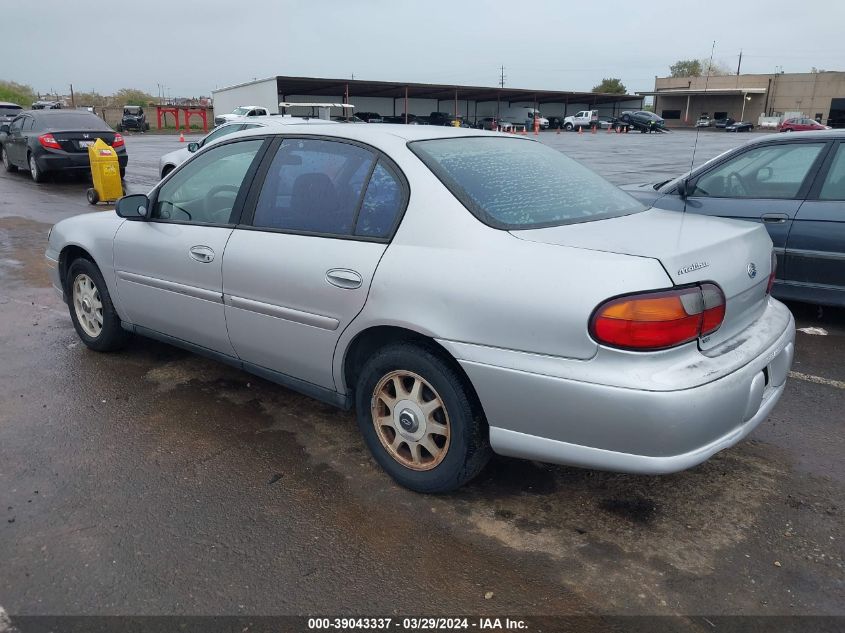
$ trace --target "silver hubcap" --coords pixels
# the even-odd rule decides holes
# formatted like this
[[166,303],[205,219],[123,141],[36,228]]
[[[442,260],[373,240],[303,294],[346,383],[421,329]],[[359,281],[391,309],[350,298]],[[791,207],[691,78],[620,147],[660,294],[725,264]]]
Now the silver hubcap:
[[29,160],[31,175],[32,173],[33,178],[37,177],[38,173],[38,170],[37,165],[34,158],[30,156],[30,162]]
[[99,336],[103,327],[103,320],[102,305],[98,289],[90,277],[84,274],[80,274],[75,278],[73,286],[73,303],[77,319],[84,332],[90,337],[95,338]]
[[9,167],[10,164],[7,153],[4,148],[0,148],[0,152],[2,152],[2,161],[4,165],[4,167]]
[[420,471],[432,470],[441,462],[448,452],[450,440],[450,423],[444,403],[432,386],[420,376],[412,372],[400,370],[391,372],[382,378],[376,386],[371,403],[372,419],[380,441],[391,457],[407,468]]

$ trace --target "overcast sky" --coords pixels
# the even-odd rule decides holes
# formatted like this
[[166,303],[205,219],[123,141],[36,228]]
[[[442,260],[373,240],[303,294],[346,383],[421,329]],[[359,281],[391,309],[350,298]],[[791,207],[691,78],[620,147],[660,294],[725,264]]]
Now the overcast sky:
[[172,97],[208,95],[215,88],[276,75],[312,76],[493,86],[499,82],[499,65],[505,65],[506,87],[588,91],[604,77],[619,77],[630,91],[653,89],[655,75],[667,76],[669,65],[681,58],[708,58],[715,39],[715,59],[735,69],[739,50],[743,50],[742,72],[807,72],[813,66],[829,70],[845,70],[845,1],[825,0],[815,6],[790,0],[738,0],[726,3],[604,0],[600,2],[509,1],[505,2],[373,0],[119,0],[0,0],[3,27],[0,42],[0,78],[32,85],[37,91],[66,93],[71,82],[76,90],[109,93],[125,86],[157,94],[161,84]]

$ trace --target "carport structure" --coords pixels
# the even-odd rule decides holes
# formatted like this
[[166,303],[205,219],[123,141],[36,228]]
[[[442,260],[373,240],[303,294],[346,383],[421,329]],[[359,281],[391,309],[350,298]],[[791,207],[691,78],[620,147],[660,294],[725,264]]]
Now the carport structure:
[[255,99],[270,100],[271,92],[275,91],[274,105],[281,101],[338,101],[355,105],[357,111],[373,111],[392,116],[405,116],[407,122],[408,114],[427,115],[435,111],[446,112],[454,116],[462,116],[474,121],[481,117],[497,115],[501,107],[520,104],[535,107],[545,116],[553,115],[564,116],[582,109],[599,109],[601,114],[613,116],[626,109],[641,109],[643,96],[570,91],[540,90],[459,85],[279,76],[214,91],[215,112],[227,112],[235,107],[249,103],[260,105]]

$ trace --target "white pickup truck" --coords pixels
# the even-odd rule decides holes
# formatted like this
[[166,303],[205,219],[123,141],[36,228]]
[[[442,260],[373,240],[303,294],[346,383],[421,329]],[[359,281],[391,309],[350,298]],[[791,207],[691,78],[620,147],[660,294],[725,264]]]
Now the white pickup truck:
[[589,128],[599,126],[598,110],[579,111],[575,115],[571,115],[564,118],[564,129],[568,131],[579,128],[579,127],[589,129]]
[[231,113],[214,116],[214,121],[215,127],[227,122],[237,120],[243,117],[263,116],[267,116],[270,114],[266,108],[258,106],[246,105],[235,108]]

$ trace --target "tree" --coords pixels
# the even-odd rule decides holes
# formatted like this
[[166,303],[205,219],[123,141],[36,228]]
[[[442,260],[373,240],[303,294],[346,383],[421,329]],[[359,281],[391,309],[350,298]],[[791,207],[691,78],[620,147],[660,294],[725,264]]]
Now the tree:
[[733,72],[727,65],[720,61],[715,60],[711,63],[709,59],[699,61],[704,75],[715,76],[724,76],[732,74]]
[[619,78],[603,78],[602,82],[592,88],[592,92],[596,93],[615,94],[626,94],[627,90]]
[[672,77],[690,77],[713,76],[719,76],[730,75],[732,72],[730,68],[722,62],[715,60],[711,63],[710,59],[703,59],[701,60],[693,59],[681,60],[670,66],[670,72]]
[[670,66],[670,73],[672,77],[699,77],[702,73],[702,66],[700,61],[695,59],[691,59],[687,60],[680,60]]
[[36,99],[36,94],[31,86],[11,81],[0,80],[0,101],[15,103],[23,107],[29,107]]
[[117,91],[112,98],[114,104],[119,106],[128,105],[145,106],[156,101],[154,97],[141,90],[124,88]]

